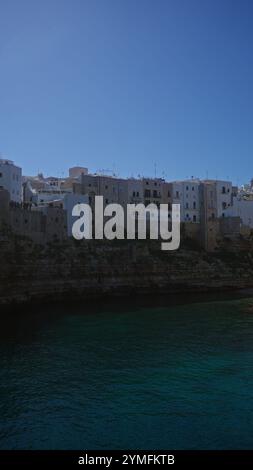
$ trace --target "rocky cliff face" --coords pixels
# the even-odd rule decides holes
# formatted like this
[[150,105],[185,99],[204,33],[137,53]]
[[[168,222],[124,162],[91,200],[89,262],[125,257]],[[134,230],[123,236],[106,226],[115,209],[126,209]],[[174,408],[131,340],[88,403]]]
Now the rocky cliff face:
[[1,266],[0,277],[0,304],[6,304],[14,302],[63,300],[72,298],[83,298],[106,295],[168,293],[195,291],[207,291],[217,289],[233,289],[253,287],[253,251],[235,252],[226,252],[211,254],[200,251],[185,248],[174,252],[167,252],[161,251],[159,242],[143,241],[85,241],[79,242],[72,240],[64,243],[44,246],[36,245],[28,240],[8,237],[8,239],[2,238],[0,245]]

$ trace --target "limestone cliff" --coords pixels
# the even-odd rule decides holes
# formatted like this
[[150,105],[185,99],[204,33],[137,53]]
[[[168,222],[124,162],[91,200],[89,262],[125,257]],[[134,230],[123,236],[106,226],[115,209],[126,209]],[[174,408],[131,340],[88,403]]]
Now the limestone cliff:
[[233,252],[223,251],[219,253],[208,254],[203,251],[186,247],[174,252],[167,252],[161,251],[159,241],[86,241],[78,242],[73,240],[44,246],[36,245],[26,239],[2,237],[0,244],[1,267],[0,276],[0,304],[30,301],[49,301],[105,295],[167,293],[194,291],[207,291],[217,289],[233,289],[253,287],[253,251]]

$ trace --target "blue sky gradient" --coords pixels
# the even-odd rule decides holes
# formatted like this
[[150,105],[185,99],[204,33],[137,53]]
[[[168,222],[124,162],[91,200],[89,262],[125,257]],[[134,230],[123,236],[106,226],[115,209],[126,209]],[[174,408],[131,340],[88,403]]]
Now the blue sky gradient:
[[199,177],[228,178],[239,184],[252,178],[253,134],[253,4],[250,0],[23,0],[0,0],[0,152],[22,166],[24,174],[35,174],[39,171],[60,176],[67,173],[68,167],[76,164],[88,166],[90,170],[109,169],[122,176],[162,176],[170,180],[194,176]]

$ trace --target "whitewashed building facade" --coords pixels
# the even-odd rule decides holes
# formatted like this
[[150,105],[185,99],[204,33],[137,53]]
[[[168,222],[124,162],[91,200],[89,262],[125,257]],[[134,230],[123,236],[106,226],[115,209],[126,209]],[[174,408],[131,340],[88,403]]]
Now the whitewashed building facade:
[[22,169],[14,164],[13,161],[5,159],[0,159],[0,187],[7,190],[10,196],[10,200],[19,203],[22,201]]

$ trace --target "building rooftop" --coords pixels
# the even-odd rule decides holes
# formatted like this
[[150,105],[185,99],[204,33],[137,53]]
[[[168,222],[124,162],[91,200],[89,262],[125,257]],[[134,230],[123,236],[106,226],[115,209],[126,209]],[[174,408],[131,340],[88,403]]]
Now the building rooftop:
[[11,160],[3,158],[0,158],[0,164],[13,165],[14,165],[14,162]]

